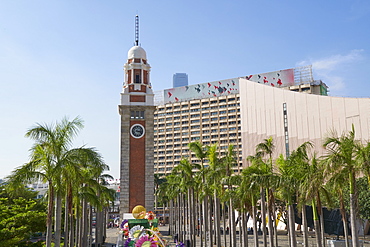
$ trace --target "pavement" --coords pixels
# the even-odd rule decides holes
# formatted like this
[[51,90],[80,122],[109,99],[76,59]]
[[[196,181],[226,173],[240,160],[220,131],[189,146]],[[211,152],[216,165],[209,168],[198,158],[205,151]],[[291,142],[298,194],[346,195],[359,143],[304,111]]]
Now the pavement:
[[[109,247],[116,247],[119,232],[119,228],[108,228],[107,231],[106,243],[102,246]],[[168,247],[175,247],[176,245],[174,241],[173,242],[173,237],[168,234],[168,226],[160,226],[159,229],[162,235],[164,240],[166,240]],[[279,231],[278,234],[278,241],[279,247],[289,247],[287,232],[285,231]],[[363,247],[370,247],[370,235],[365,236],[360,238]],[[313,234],[309,238],[309,245],[306,247],[316,247],[316,240]],[[301,233],[297,232],[297,241],[298,245],[303,246],[303,237]],[[229,242],[229,235],[226,235],[227,242],[225,246],[224,241],[224,235],[221,236],[222,246],[224,247],[230,247]],[[248,242],[249,246],[253,246],[253,235],[248,235]],[[263,236],[259,236],[259,245],[263,244],[262,237]],[[327,240],[335,239],[336,236],[327,236]],[[200,246],[200,239],[201,238],[197,237],[197,242],[196,246]],[[239,242],[239,237],[237,234],[237,240],[238,244],[237,247],[241,246]],[[204,247],[210,247],[209,245]]]

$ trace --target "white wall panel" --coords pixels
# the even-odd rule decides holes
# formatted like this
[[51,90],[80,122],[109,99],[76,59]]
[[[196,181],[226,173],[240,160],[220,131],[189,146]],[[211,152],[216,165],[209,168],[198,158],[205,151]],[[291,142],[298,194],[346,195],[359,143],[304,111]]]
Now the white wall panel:
[[287,103],[290,144],[290,152],[306,141],[312,141],[315,145],[315,151],[320,155],[324,153],[322,146],[322,140],[330,131],[335,129],[339,134],[349,130],[352,123],[356,126],[356,137],[363,140],[369,140],[370,134],[370,98],[345,98],[315,95],[293,92],[277,88],[269,87],[253,82],[241,78],[239,82],[240,94],[242,132],[243,160],[249,155],[253,155],[255,151],[255,146],[270,136],[274,138],[276,149],[275,155],[285,154],[283,115],[283,102]]

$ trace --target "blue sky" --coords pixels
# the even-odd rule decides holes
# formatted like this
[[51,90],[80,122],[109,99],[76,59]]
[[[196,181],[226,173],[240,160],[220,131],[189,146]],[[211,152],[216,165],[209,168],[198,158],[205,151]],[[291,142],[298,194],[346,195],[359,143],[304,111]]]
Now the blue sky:
[[172,87],[172,75],[177,72],[186,72],[189,76],[189,84],[193,84],[225,79],[312,64],[315,78],[323,80],[329,87],[330,95],[344,97],[370,97],[370,91],[370,34],[369,30],[370,16],[370,2],[366,0],[328,0],[324,1],[262,0],[207,1],[203,0],[137,1],[111,0],[107,1],[89,0],[72,1],[36,0],[2,0],[0,6],[0,168],[0,178],[9,175],[12,170],[28,161],[30,148],[33,142],[24,137],[25,131],[36,123],[51,123],[66,116],[72,119],[79,115],[85,122],[85,127],[74,143],[75,148],[82,145],[97,147],[111,168],[109,174],[119,178],[119,122],[118,107],[123,80],[123,66],[127,58],[127,52],[134,44],[134,20],[137,13],[140,17],[140,43],[147,53],[148,61],[152,67],[151,80],[154,91]]

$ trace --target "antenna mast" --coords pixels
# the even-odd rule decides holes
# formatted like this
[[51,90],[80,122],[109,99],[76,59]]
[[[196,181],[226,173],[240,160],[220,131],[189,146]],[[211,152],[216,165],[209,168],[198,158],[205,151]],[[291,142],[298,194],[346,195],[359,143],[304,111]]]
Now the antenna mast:
[[137,14],[135,17],[135,43],[137,47],[139,44],[139,17]]

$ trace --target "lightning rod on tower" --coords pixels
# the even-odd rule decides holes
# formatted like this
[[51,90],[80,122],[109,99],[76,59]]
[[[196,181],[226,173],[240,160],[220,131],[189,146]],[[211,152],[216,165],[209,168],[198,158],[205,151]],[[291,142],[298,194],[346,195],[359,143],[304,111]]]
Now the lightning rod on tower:
[[135,45],[138,46],[139,44],[139,17],[137,14],[135,17]]

